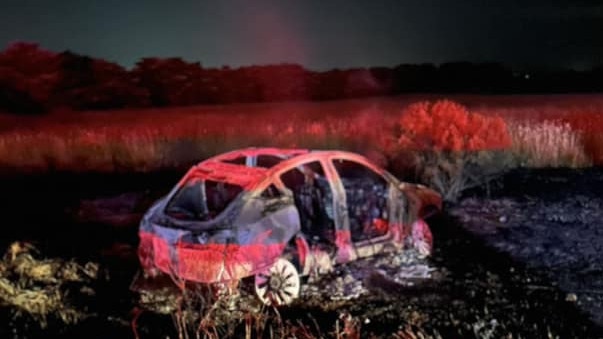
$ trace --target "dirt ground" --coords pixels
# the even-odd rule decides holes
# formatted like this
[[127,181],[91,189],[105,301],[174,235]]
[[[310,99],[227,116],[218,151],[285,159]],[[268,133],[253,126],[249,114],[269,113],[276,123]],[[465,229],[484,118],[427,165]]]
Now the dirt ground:
[[[261,309],[268,317],[297,328],[297,337],[334,337],[352,327],[361,336],[412,338],[418,337],[471,338],[527,337],[532,338],[603,338],[603,312],[602,225],[603,169],[583,170],[532,170],[514,171],[484,190],[469,191],[459,204],[447,206],[445,213],[430,221],[434,233],[435,253],[430,259],[420,259],[410,253],[377,257],[340,267],[337,271],[305,284],[302,298],[292,306],[273,311]],[[13,307],[0,307],[0,338],[46,337],[50,334],[80,338],[133,337],[132,320],[136,318],[136,331],[141,338],[178,337],[173,317],[142,310],[128,287],[138,267],[135,254],[137,217],[149,204],[177,180],[179,173],[156,174],[112,176],[59,174],[52,176],[4,178],[1,182],[5,190],[0,206],[6,232],[0,241],[3,249],[16,240],[32,242],[38,249],[40,258],[74,259],[82,265],[92,261],[99,264],[98,280],[85,282],[95,292],[84,301],[69,300],[69,305],[81,309],[85,316],[75,324],[67,326],[51,315],[46,328],[42,329],[33,317],[15,314]],[[240,320],[234,328],[235,333],[244,333],[245,320]]]

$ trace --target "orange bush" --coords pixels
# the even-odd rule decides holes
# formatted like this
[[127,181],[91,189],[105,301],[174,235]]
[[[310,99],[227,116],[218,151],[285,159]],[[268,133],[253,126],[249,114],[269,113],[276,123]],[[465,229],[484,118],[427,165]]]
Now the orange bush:
[[426,101],[409,105],[404,111],[399,122],[402,133],[398,141],[399,146],[406,148],[426,150],[469,151],[503,149],[512,145],[505,121],[499,117],[486,116],[469,112],[465,106],[449,100],[439,100],[434,103]]

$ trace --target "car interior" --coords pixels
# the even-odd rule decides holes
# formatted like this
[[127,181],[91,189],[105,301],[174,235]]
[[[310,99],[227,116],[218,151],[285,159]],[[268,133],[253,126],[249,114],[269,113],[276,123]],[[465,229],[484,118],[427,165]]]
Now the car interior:
[[281,175],[281,180],[286,187],[290,189],[293,194],[296,207],[299,213],[302,231],[308,238],[309,242],[319,244],[334,245],[335,241],[335,226],[333,212],[333,196],[330,185],[324,174],[321,164],[317,161],[289,170]]

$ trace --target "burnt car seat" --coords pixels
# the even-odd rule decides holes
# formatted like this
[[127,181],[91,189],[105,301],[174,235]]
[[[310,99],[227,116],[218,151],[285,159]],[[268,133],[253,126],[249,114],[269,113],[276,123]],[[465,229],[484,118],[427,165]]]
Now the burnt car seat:
[[377,184],[371,180],[361,179],[342,179],[346,192],[346,198],[350,225],[350,229],[353,241],[360,241],[382,235],[383,230],[375,229],[375,224],[377,220],[387,220],[387,188],[383,185]]

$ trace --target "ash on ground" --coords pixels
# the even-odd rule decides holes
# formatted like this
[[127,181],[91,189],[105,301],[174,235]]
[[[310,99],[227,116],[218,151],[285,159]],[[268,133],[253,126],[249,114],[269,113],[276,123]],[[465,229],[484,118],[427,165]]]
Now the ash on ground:
[[345,265],[337,266],[333,272],[320,275],[311,275],[308,279],[306,284],[302,285],[302,301],[346,301],[356,299],[368,293],[373,289],[378,288],[377,280],[382,280],[390,284],[396,284],[402,286],[412,286],[421,282],[438,276],[437,269],[431,265],[426,257],[411,249],[398,252],[388,253],[369,258],[356,261]]
[[566,170],[552,170],[546,175],[537,175],[529,173],[519,173],[507,177],[500,190],[494,197],[470,197],[461,201],[459,205],[449,210],[452,214],[457,216],[465,229],[478,236],[489,246],[532,268],[543,271],[551,280],[553,286],[558,287],[565,292],[567,301],[576,303],[579,308],[587,312],[596,323],[603,326],[603,172],[595,170],[572,171]]
[[[465,338],[603,338],[603,328],[595,323],[601,316],[600,298],[603,293],[601,214],[603,191],[603,169],[583,170],[525,170],[507,174],[497,189],[470,192],[455,206],[446,206],[442,214],[428,221],[434,236],[434,253],[428,259],[413,257],[411,252],[383,255],[336,267],[336,271],[317,277],[309,277],[300,299],[289,306],[274,310],[261,306],[250,290],[242,298],[226,299],[226,306],[215,302],[208,311],[215,319],[223,313],[227,319],[239,319],[230,337],[245,337],[247,322],[256,318],[265,323],[266,335],[273,329],[291,328],[290,337]],[[35,240],[44,256],[62,257],[61,263],[95,261],[111,278],[83,282],[69,288],[94,283],[94,294],[65,299],[68,305],[88,307],[87,318],[68,327],[59,319],[53,327],[50,323],[57,313],[50,312],[49,326],[43,331],[10,319],[18,306],[0,308],[4,328],[0,326],[0,337],[45,338],[52,335],[64,338],[83,338],[132,337],[134,329],[141,338],[177,338],[178,333],[174,323],[174,306],[154,312],[140,312],[140,298],[129,291],[133,277],[140,268],[134,251],[137,245],[136,224],[113,228],[114,218],[104,218],[103,214],[111,214],[112,204],[101,215],[84,218],[87,222],[74,221],[62,212],[68,207],[77,212],[83,198],[102,197],[106,185],[113,183],[115,192],[138,191],[150,182],[159,187],[173,183],[173,176],[140,174],[139,180],[110,180],[104,176],[97,181],[71,175],[58,182],[55,176],[41,178],[37,182],[26,176],[17,184],[8,180],[3,181],[10,199],[3,205],[3,216],[24,227],[7,227],[3,247],[16,240]],[[54,192],[42,213],[34,214],[22,208],[34,193],[42,195]],[[5,265],[2,269],[7,282],[14,285],[19,279],[11,265]],[[169,297],[158,292],[150,302],[164,303]],[[75,195],[57,199],[54,193],[58,188]],[[103,186],[98,192],[81,183],[98,182]],[[231,305],[248,307],[245,314],[231,310]],[[137,207],[123,208],[126,215],[137,212]],[[47,190],[47,183],[53,183],[57,189]],[[41,263],[45,261],[35,254],[31,257]],[[41,227],[50,224],[62,225],[55,228]],[[79,188],[88,187],[82,198]],[[73,243],[72,237],[88,240]],[[127,196],[120,196],[116,201],[123,201]],[[151,202],[154,195],[143,198]],[[128,224],[128,218],[118,219]]]

